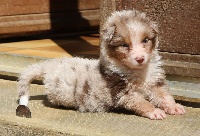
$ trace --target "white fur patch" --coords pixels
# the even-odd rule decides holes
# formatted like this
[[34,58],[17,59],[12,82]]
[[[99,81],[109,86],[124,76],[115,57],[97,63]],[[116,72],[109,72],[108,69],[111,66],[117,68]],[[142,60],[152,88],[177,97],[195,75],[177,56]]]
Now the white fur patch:
[[22,96],[21,97],[19,103],[19,105],[23,105],[27,106],[28,105],[28,101],[29,97],[26,95]]

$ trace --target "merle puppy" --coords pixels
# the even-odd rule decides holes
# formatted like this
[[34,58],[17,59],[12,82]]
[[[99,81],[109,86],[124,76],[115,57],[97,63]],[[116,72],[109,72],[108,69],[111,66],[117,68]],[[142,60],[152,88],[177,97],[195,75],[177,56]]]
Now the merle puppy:
[[29,66],[25,72],[23,72],[19,78],[18,89],[20,99],[19,106],[17,110],[17,115],[23,114],[23,109],[27,114],[28,107],[27,107],[29,96],[29,89],[31,81],[36,78],[43,78],[46,93],[50,102],[56,105],[61,105],[67,107],[72,107],[82,112],[105,112],[117,108],[124,108],[132,111],[139,115],[152,119],[162,119],[166,118],[166,113],[175,115],[184,114],[185,112],[184,107],[174,101],[173,97],[169,93],[165,83],[165,71],[161,68],[162,63],[158,54],[158,32],[157,25],[148,18],[145,14],[135,10],[130,10],[128,11],[118,11],[113,13],[104,24],[102,32],[101,31],[102,40],[100,52],[100,57],[98,60],[78,58],[60,58],[49,60]]

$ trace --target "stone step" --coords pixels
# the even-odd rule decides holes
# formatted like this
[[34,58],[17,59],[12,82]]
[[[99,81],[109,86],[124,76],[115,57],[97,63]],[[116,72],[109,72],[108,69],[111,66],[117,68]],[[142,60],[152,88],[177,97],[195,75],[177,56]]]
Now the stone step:
[[47,58],[37,57],[29,56],[14,54],[4,53],[0,52],[0,75],[14,76],[18,77],[19,74],[24,70],[25,70],[25,67],[34,63],[36,63],[40,61],[44,60]]
[[185,103],[187,113],[181,116],[177,116],[167,115],[167,119],[160,121],[152,120],[134,115],[133,113],[128,113],[124,111],[113,112],[109,113],[81,113],[72,109],[68,109],[51,105],[44,94],[44,87],[41,85],[32,84],[31,86],[29,107],[32,113],[32,118],[25,118],[17,117],[15,114],[16,107],[18,106],[17,100],[18,100],[16,88],[16,82],[12,81],[4,80],[0,79],[0,135],[18,135],[22,136],[33,135],[41,136],[45,135],[52,136],[58,135],[79,136],[86,136],[84,135],[93,136],[108,136],[112,135],[119,136],[149,136],[153,135],[160,136],[165,136],[178,135],[185,136],[187,135],[198,136],[200,132],[199,126],[200,124],[200,110],[199,105],[189,103]]
[[200,80],[199,78],[183,77],[181,76],[167,75],[167,82],[169,89],[169,90],[174,96],[177,100],[180,100],[194,102],[198,102],[200,106]]

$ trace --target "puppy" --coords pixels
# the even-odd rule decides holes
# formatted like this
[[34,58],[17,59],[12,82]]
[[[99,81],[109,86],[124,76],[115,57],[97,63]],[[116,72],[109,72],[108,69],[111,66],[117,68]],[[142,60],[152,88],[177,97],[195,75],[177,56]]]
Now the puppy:
[[165,71],[161,68],[162,63],[158,54],[158,32],[157,25],[149,19],[146,15],[135,10],[131,10],[127,11],[118,11],[113,13],[104,24],[101,34],[100,57],[98,60],[78,58],[60,58],[49,60],[29,66],[25,72],[19,77],[18,88],[19,98],[20,96],[19,106],[17,110],[17,115],[24,114],[19,110],[26,108],[24,111],[30,110],[27,107],[29,95],[29,89],[31,81],[36,78],[43,78],[45,91],[49,100],[52,104],[75,108],[82,112],[107,112],[119,108],[123,108],[132,111],[141,116],[151,119],[162,119],[166,118],[166,113],[174,115],[184,114],[185,112],[184,108],[179,104],[175,103],[174,99],[168,92],[165,82]]

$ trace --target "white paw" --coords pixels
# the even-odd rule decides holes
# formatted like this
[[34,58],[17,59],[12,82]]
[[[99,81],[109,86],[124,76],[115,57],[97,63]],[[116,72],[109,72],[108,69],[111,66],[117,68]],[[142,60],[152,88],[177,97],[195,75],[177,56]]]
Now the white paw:
[[179,104],[177,104],[177,103],[173,105],[168,107],[165,107],[164,110],[167,114],[174,115],[181,115],[185,113],[186,112],[183,106]]
[[166,118],[166,115],[164,111],[158,108],[155,108],[154,111],[150,112],[147,112],[144,116],[150,119],[155,120],[161,120]]

